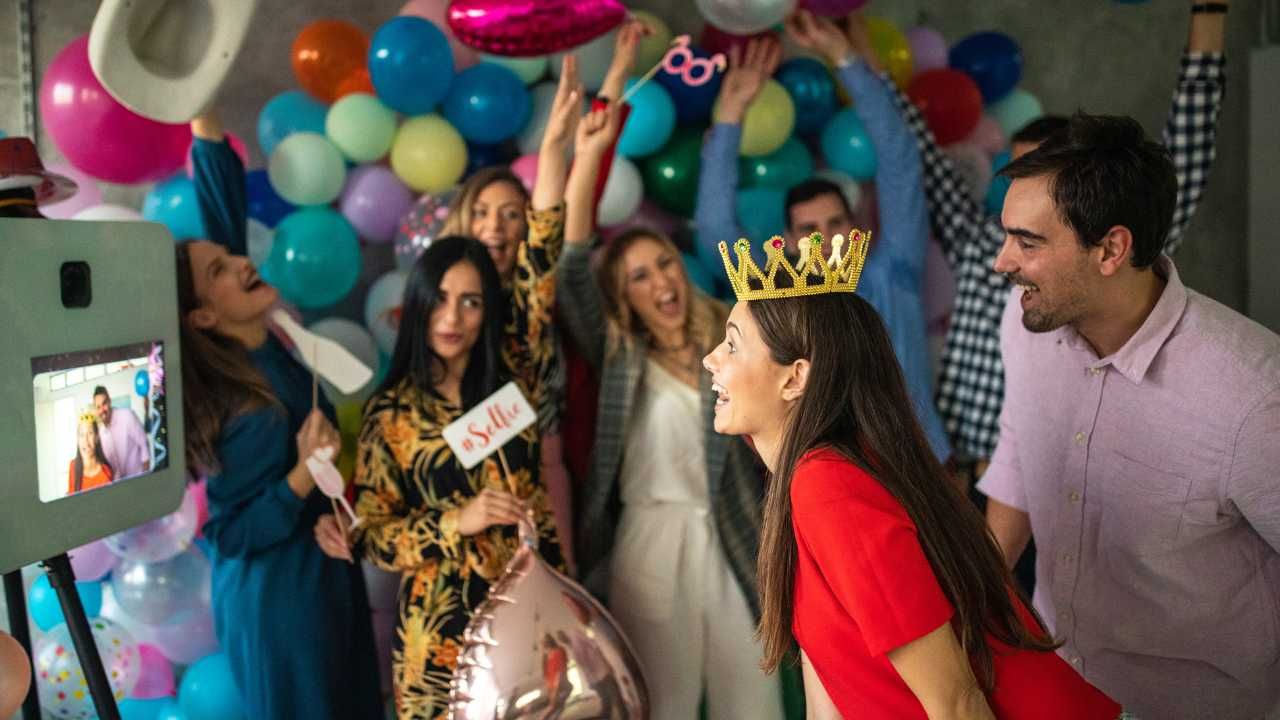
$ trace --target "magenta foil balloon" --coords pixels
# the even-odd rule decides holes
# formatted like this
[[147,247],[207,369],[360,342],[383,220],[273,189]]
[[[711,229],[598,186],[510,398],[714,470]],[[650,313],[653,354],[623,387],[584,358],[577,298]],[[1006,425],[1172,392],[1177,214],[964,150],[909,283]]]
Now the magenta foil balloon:
[[514,57],[530,57],[544,55],[573,48],[597,38],[619,25],[626,18],[627,9],[617,0],[453,0],[449,5],[448,24],[455,37],[466,45],[486,53]]
[[578,584],[548,566],[536,552],[536,535],[522,522],[520,535],[524,541],[473,617],[463,636],[464,645],[451,685],[449,716],[453,720],[532,720],[536,718],[634,720],[649,720],[648,692],[639,662],[626,637],[608,612]]
[[817,15],[829,17],[843,17],[865,5],[868,0],[800,0],[800,6]]

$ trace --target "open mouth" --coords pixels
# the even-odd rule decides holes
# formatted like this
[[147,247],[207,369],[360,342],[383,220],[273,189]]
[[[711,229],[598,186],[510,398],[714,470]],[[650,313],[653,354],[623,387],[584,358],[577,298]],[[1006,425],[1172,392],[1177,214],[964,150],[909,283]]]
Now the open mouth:
[[713,382],[711,387],[712,391],[716,394],[716,398],[714,408],[718,410],[728,405],[729,401],[729,396],[727,391],[723,386]]
[[660,295],[657,299],[656,304],[658,310],[665,315],[674,316],[681,314],[682,310],[678,295],[675,291],[670,291]]
[[244,285],[244,290],[247,292],[252,292],[266,285],[256,270],[250,269]]

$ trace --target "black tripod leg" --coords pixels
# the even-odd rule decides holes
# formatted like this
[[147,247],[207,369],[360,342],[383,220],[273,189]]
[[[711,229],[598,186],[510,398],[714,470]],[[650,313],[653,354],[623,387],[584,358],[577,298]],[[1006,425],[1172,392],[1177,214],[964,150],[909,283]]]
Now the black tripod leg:
[[[4,585],[8,614],[10,633],[26,652],[29,658],[34,658],[27,615],[23,580],[20,569],[4,574]],[[23,704],[23,720],[40,720],[41,714],[34,678],[34,667],[33,669],[33,680]]]
[[75,580],[68,556],[63,553],[47,560],[43,564],[48,570],[51,585],[57,592],[62,610],[93,699],[100,720],[120,720],[119,711],[106,676],[105,671],[78,593],[75,588]]

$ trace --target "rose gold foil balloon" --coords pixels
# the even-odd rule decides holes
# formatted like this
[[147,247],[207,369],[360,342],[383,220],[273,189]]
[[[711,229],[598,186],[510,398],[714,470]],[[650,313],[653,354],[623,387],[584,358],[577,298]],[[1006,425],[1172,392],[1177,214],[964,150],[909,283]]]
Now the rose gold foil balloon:
[[490,54],[517,57],[530,57],[548,54],[576,47],[604,34],[621,23],[626,16],[627,10],[619,0],[539,0],[533,3],[526,0],[452,0],[449,7],[448,24],[455,37],[464,44]]
[[522,545],[473,617],[464,634],[464,646],[451,684],[450,715],[451,720],[532,720],[536,718],[626,720],[649,720],[648,692],[638,660],[626,637],[607,611],[579,585],[547,565],[536,552],[536,536],[526,522],[521,524]]
[[4,632],[0,632],[0,718],[10,717],[22,704],[28,693],[32,677],[30,660],[20,644],[11,636]]

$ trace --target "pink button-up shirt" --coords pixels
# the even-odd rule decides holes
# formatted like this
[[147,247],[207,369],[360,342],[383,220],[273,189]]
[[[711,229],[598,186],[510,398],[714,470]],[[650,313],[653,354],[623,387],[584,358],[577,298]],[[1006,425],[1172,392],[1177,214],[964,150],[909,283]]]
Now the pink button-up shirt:
[[1070,328],[1035,335],[1022,327],[1019,289],[1015,289],[1002,319],[1002,346],[1006,383],[999,445],[979,489],[991,498],[1029,513],[1037,551],[1035,605],[1057,637],[1066,641],[1060,652],[1083,676],[1141,718],[1253,719],[1262,717],[1280,698],[1280,336],[1181,284],[1172,262],[1162,256],[1155,268],[1168,281],[1159,301],[1140,329],[1114,355],[1099,359],[1088,344]]

